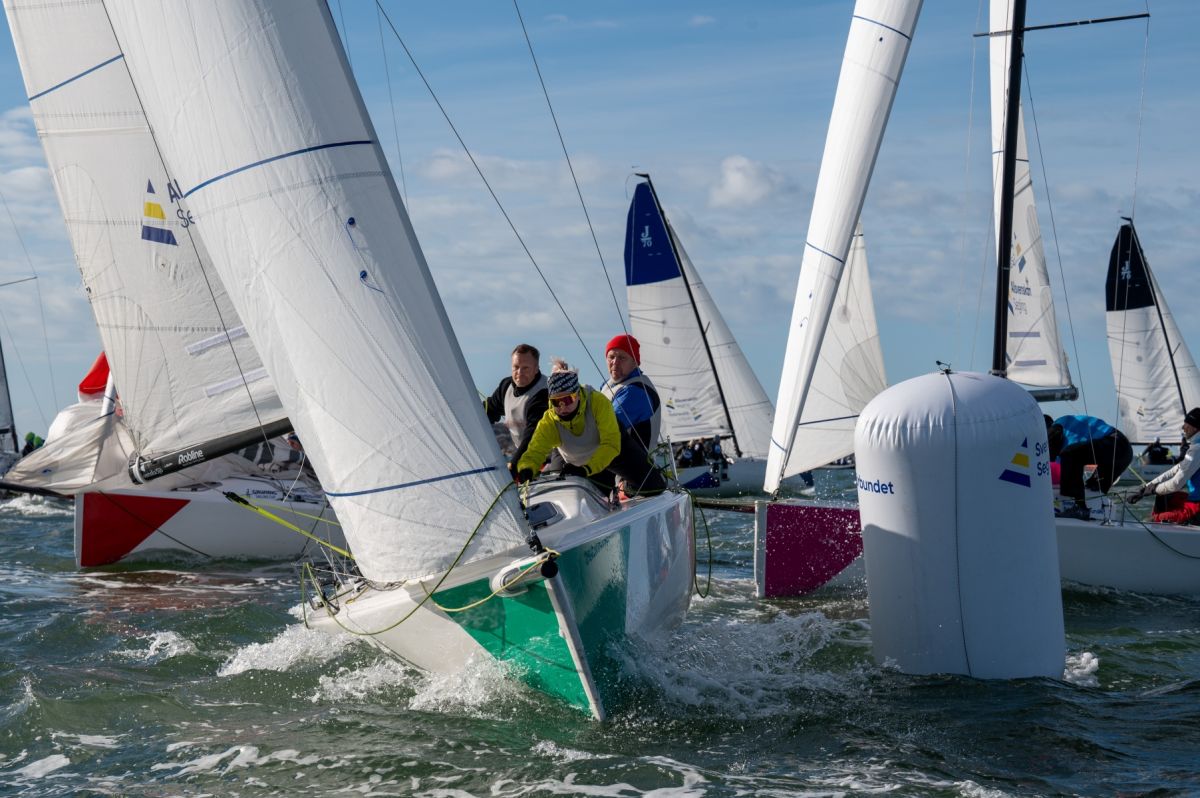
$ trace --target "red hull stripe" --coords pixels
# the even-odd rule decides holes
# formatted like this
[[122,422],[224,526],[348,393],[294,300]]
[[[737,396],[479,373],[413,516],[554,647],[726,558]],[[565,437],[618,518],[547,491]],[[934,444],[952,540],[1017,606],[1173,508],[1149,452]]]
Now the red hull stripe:
[[190,500],[121,494],[99,493],[85,493],[77,496],[77,501],[83,501],[82,526],[80,537],[80,565],[87,567],[114,563],[127,555],[188,504]]

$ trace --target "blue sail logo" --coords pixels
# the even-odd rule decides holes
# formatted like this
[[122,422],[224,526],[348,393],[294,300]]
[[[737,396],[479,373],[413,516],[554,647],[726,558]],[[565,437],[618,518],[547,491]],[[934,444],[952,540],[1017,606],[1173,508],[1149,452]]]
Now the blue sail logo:
[[141,239],[153,242],[176,246],[178,244],[173,232],[165,227],[166,217],[162,206],[157,200],[152,183],[148,179],[146,190],[147,197],[144,201],[143,212],[143,223],[141,229]]
[[653,246],[653,239],[649,230],[649,225],[646,225],[640,237],[640,241],[643,247],[646,248]]
[[999,476],[999,480],[1010,482],[1027,488],[1031,487],[1029,446],[1027,437],[1022,442],[1018,451],[1014,453],[1011,461]]

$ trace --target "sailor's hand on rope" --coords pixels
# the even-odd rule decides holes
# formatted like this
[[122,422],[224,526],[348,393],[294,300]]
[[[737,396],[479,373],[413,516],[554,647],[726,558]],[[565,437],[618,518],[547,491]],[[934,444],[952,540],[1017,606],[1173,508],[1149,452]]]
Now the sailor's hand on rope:
[[517,484],[523,484],[533,479],[533,471],[527,468],[518,470],[515,477]]
[[1126,502],[1130,504],[1135,504],[1141,500],[1144,496],[1148,494],[1151,490],[1149,485],[1143,485],[1130,492],[1126,496]]
[[588,471],[586,467],[569,463],[565,463],[561,471],[562,476],[573,476],[587,478],[589,475]]

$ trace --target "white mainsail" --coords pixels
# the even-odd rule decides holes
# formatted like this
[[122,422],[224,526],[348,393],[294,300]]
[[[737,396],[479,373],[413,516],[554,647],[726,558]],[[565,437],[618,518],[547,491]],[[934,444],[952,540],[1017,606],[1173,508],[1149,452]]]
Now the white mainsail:
[[199,240],[192,236],[191,220],[179,196],[178,185],[168,178],[101,0],[33,4],[5,0],[4,4],[31,107],[80,272],[118,389],[135,456],[152,457],[229,434],[250,431],[285,418],[279,398]]
[[627,295],[631,330],[640,343],[641,370],[651,378],[662,399],[663,434],[675,441],[713,437],[732,438],[734,445],[723,447],[740,457],[762,458],[766,457],[774,408],[665,215],[660,210],[650,183],[642,182],[636,186],[628,214],[625,253]]
[[257,346],[344,530],[362,574],[380,583],[420,577],[523,546],[526,538],[516,500],[508,474],[346,60],[325,0],[111,0],[106,6],[149,122],[216,268]]
[[[1012,243],[1008,306],[1006,357],[1008,378],[1027,386],[1039,388],[1069,388],[1072,384],[1065,352],[1061,346],[1035,201],[1022,110],[1018,115],[1016,165],[1012,218]],[[995,229],[998,236],[1001,207],[1001,185],[1010,47],[1012,0],[992,0],[990,4],[990,85]]]
[[1106,281],[1106,323],[1113,378],[1118,400],[1117,425],[1132,442],[1147,444],[1157,439],[1168,441],[1178,440],[1184,416],[1189,409],[1200,406],[1200,372],[1167,305],[1146,259],[1132,222],[1121,226],[1111,252]]
[[[857,0],[853,14],[818,179],[794,305],[772,433],[764,490],[773,493],[783,478],[811,468],[796,439],[814,379],[840,281],[916,23],[922,0]],[[837,412],[839,416],[856,414],[862,405]]]

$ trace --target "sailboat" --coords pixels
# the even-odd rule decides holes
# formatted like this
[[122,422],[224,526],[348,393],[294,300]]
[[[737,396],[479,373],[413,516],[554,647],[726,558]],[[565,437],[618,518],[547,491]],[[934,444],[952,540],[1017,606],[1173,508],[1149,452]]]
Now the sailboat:
[[[1189,409],[1200,405],[1200,373],[1151,270],[1132,221],[1127,219],[1120,227],[1110,254],[1105,288],[1107,336],[1118,407],[1116,423],[1134,445],[1146,446],[1156,441],[1169,444],[1179,439],[1183,418]],[[1142,479],[1150,479],[1168,468],[1170,464],[1155,464],[1135,459],[1131,467]]]
[[181,210],[187,211],[230,297],[327,492],[353,553],[353,569],[331,577],[307,614],[310,626],[332,633],[352,633],[417,666],[438,671],[457,671],[477,656],[507,662],[519,679],[601,719],[621,697],[616,649],[629,638],[657,638],[681,621],[690,601],[694,556],[691,507],[686,493],[672,492],[613,505],[577,478],[535,483],[519,497],[480,405],[470,375],[352,74],[329,9],[323,0],[205,0],[160,2],[105,0],[106,9],[156,142],[164,155]]
[[[867,270],[859,217],[921,5],[920,1],[858,0],[852,19],[817,183],[796,294],[772,432],[764,490],[774,494],[784,478],[852,454],[854,424],[861,409],[887,385]],[[856,509],[803,502],[761,502],[756,504],[755,543],[755,577],[759,596],[795,595],[815,590],[843,572],[862,552]]]
[[662,435],[676,445],[699,439],[720,441],[721,450],[708,462],[677,468],[677,479],[689,491],[702,496],[729,496],[758,491],[764,478],[773,407],[666,216],[648,173],[637,175],[644,179],[636,185],[628,213],[624,255],[630,326],[641,347],[641,370],[652,379],[662,402]]
[[[1070,399],[1076,393],[1058,340],[1037,223],[1019,110],[1013,160],[1014,178],[1010,209],[1006,209],[998,164],[996,171],[997,244],[1011,234],[1010,276],[1005,305],[998,307],[997,344],[1007,375],[1023,385],[1039,400]],[[1147,524],[1121,513],[1117,518],[1089,521],[1070,518],[1055,518],[1061,578],[1067,582],[1170,595],[1200,593],[1200,529],[1161,524]],[[991,9],[992,65],[993,151],[1003,155],[1005,149],[1004,124],[1008,106],[1008,48],[1013,16],[1012,0],[993,0]],[[819,540],[826,534],[858,535],[860,524],[856,508],[813,508],[800,505],[785,508],[788,514],[775,525],[785,533]],[[844,564],[844,551],[831,558],[809,560],[807,578],[791,580],[759,576],[760,594],[783,595],[805,592],[839,576],[861,572],[857,563]],[[764,507],[759,513],[783,513],[778,507]],[[778,415],[773,440],[780,440]],[[790,564],[798,559],[794,556],[781,558]]]
[[250,494],[280,514],[336,544],[344,543],[318,486],[304,486],[298,475],[265,475],[233,451],[287,432],[291,427],[267,372],[185,211],[178,207],[178,184],[168,177],[102,3],[32,5],[4,2],[32,113],[105,353],[87,382],[104,386],[60,413],[45,446],[24,459],[6,477],[12,487],[75,497],[76,559],[81,566],[101,565],[145,553],[169,551],[216,557],[295,557],[312,543],[293,529],[227,500],[225,493]]
[[21,450],[16,427],[3,352],[0,347],[0,476],[6,473],[21,457]]

